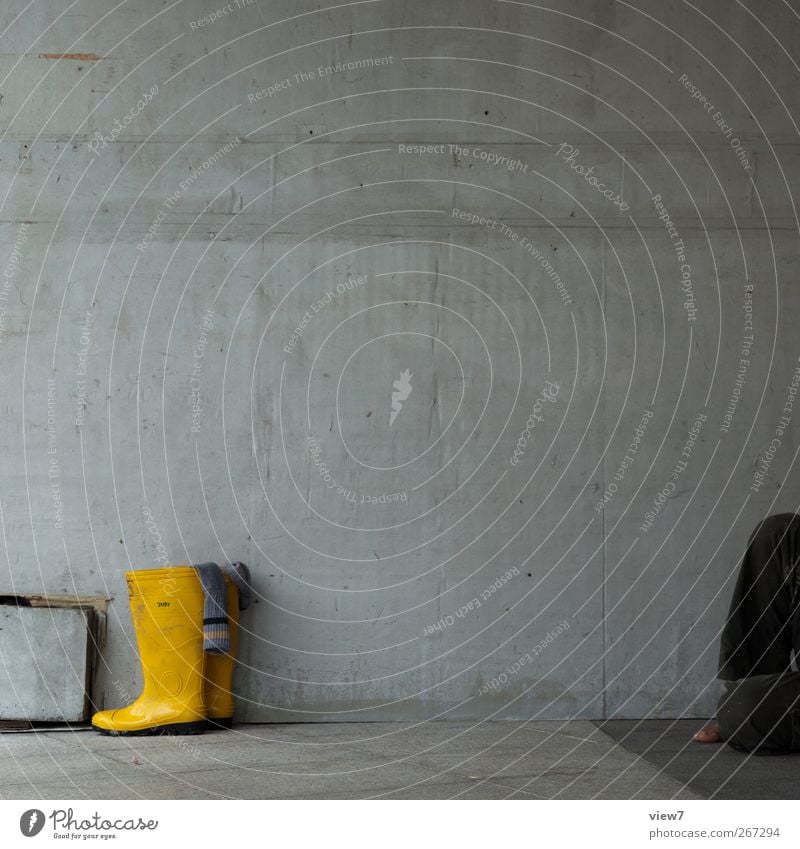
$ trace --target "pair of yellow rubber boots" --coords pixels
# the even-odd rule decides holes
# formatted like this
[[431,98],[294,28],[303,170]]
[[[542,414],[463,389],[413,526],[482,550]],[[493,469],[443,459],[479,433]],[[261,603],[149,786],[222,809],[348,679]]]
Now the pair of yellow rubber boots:
[[230,653],[218,655],[205,653],[203,649],[203,621],[204,593],[196,570],[188,566],[129,572],[125,574],[132,616],[143,673],[143,689],[140,697],[127,707],[101,711],[92,717],[92,726],[98,732],[111,735],[198,734],[212,728],[231,728],[234,710],[231,688],[238,640],[239,590],[226,575],[226,610],[230,632]]

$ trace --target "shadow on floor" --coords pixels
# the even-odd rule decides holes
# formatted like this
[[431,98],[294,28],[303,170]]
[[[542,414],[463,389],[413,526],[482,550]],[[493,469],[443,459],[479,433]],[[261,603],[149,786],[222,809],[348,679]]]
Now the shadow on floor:
[[668,776],[688,786],[693,792],[706,798],[725,799],[769,799],[784,800],[800,798],[800,753],[785,755],[753,755],[737,751],[725,744],[699,744],[692,740],[692,734],[704,724],[702,720],[611,720],[595,724],[626,750],[640,757]]

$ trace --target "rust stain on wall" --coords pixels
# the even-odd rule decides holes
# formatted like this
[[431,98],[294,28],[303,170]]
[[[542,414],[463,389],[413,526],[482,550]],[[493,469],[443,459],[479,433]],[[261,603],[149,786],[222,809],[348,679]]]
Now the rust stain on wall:
[[56,60],[60,59],[64,59],[84,61],[97,61],[106,58],[93,53],[40,53],[38,58],[52,59]]

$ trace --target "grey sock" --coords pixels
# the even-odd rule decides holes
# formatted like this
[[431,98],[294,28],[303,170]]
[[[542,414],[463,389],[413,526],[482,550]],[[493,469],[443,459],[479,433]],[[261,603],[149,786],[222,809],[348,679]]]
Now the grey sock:
[[198,573],[205,596],[203,619],[204,651],[213,654],[224,654],[230,652],[230,630],[228,621],[226,601],[226,588],[222,570],[215,562],[205,562],[200,564],[192,564]]

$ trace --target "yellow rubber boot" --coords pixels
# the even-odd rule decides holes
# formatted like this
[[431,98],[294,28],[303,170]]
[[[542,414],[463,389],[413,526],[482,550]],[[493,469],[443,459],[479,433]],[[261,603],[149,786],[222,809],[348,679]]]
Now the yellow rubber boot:
[[208,720],[207,725],[208,729],[231,728],[234,711],[234,700],[232,692],[232,682],[238,645],[239,601],[239,590],[226,574],[225,578],[226,590],[226,610],[230,634],[230,651],[226,654],[205,654],[205,675],[204,698]]
[[93,728],[103,734],[124,735],[167,734],[196,734],[205,731],[205,710],[203,690],[203,617],[204,595],[196,570],[190,567],[172,567],[126,573],[131,610],[143,673],[143,689],[139,698],[128,707],[96,713],[92,720]]

